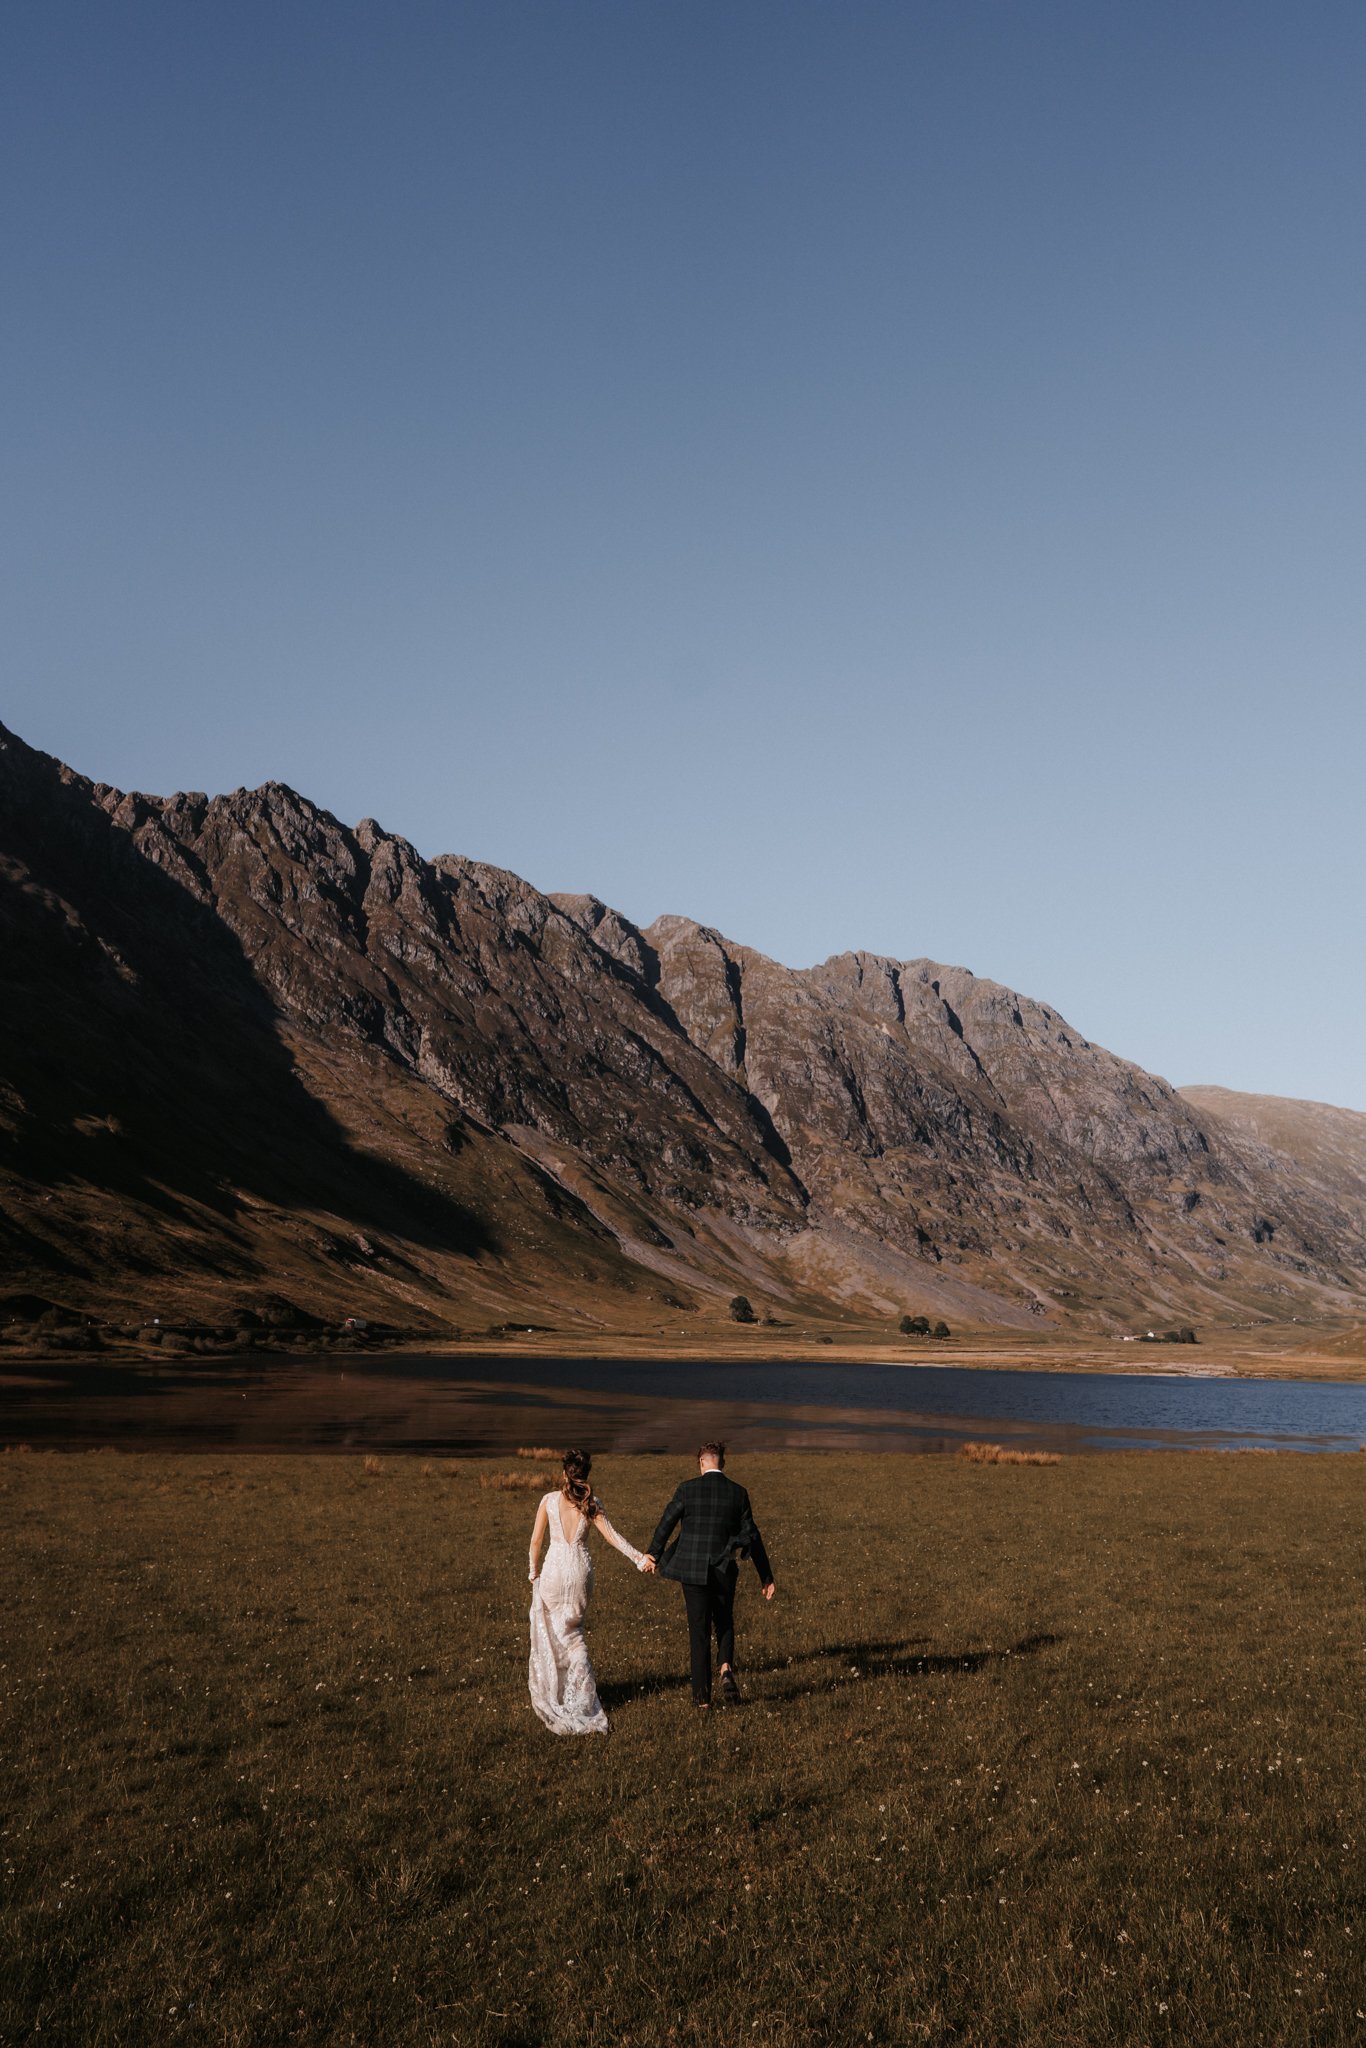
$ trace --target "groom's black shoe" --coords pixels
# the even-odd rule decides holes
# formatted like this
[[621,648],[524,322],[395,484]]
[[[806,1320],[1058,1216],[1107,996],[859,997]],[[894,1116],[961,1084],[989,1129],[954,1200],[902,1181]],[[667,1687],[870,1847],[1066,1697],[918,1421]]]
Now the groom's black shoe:
[[724,1704],[729,1705],[741,1704],[742,1697],[739,1687],[732,1670],[728,1668],[721,1673],[721,1697]]

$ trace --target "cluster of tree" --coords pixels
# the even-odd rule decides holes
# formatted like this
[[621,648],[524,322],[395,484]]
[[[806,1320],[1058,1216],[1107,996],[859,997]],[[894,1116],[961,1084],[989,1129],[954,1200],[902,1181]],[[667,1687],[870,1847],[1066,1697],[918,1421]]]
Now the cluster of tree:
[[[902,1334],[924,1336],[933,1339],[948,1339],[952,1335],[948,1325],[942,1320],[932,1325],[927,1317],[902,1315],[898,1327]],[[729,1313],[731,1320],[739,1324],[756,1324],[760,1320],[748,1298],[743,1295],[736,1295],[729,1301]],[[779,1327],[777,1319],[767,1314],[763,1320],[770,1326]],[[817,1341],[830,1342],[830,1338],[822,1337]]]
[[1149,1331],[1140,1336],[1139,1341],[1152,1343],[1193,1344],[1198,1342],[1195,1331],[1186,1325],[1181,1328],[1160,1334]]
[[729,1313],[732,1320],[742,1324],[758,1324],[761,1320],[765,1327],[774,1328],[786,1327],[770,1310],[760,1318],[756,1313],[748,1298],[741,1294],[731,1298],[729,1305]]
[[902,1335],[920,1335],[938,1339],[948,1339],[951,1335],[951,1331],[945,1322],[939,1321],[932,1326],[928,1318],[922,1315],[913,1317],[908,1314],[901,1317],[898,1327]]

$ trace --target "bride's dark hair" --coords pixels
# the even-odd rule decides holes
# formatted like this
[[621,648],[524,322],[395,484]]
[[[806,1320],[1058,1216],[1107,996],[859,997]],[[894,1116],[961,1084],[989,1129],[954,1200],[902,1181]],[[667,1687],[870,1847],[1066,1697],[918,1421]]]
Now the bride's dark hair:
[[592,1461],[589,1453],[576,1449],[568,1449],[563,1454],[563,1477],[561,1492],[589,1521],[595,1518],[598,1508],[589,1481]]

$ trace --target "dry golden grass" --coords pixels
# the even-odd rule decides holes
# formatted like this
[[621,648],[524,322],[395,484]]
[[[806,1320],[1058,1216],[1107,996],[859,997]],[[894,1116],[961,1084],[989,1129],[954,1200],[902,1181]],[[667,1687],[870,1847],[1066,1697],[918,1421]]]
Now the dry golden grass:
[[363,1471],[368,1476],[379,1476],[384,1470],[382,1460],[374,1454],[367,1454],[363,1460]]
[[542,1493],[550,1489],[555,1483],[554,1475],[538,1472],[515,1471],[504,1473],[484,1473],[480,1475],[479,1484],[482,1489],[511,1492],[522,1491]]
[[547,1447],[518,1447],[516,1454],[519,1458],[530,1460],[547,1461],[553,1461],[561,1457],[561,1453],[553,1448]]
[[1035,1450],[1025,1450],[1006,1447],[996,1443],[966,1442],[960,1448],[958,1456],[977,1464],[1048,1466],[1060,1464],[1062,1460],[1059,1454]]
[[[611,1735],[557,1740],[528,1704],[526,1546],[535,1505],[519,1492],[449,1485],[392,1455],[381,1487],[351,1457],[22,1456],[0,1466],[0,2043],[112,2048],[1034,2048],[1359,2048],[1366,1871],[1366,1791],[1360,1766],[1366,1474],[1361,1458],[1069,1457],[1067,1479],[961,1459],[837,1454],[738,1458],[778,1574],[771,1606],[746,1572],[736,1613],[744,1707],[700,1717],[689,1706],[682,1597],[600,1547],[589,1637]],[[688,1460],[602,1456],[597,1476],[615,1526],[643,1541]]]

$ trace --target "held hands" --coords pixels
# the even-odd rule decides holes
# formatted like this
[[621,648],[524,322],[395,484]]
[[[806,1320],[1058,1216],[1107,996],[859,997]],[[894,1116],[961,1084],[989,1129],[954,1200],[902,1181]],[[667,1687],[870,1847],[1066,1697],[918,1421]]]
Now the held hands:
[[656,1574],[656,1564],[654,1558],[646,1553],[640,1560],[638,1568],[642,1573],[652,1575]]

